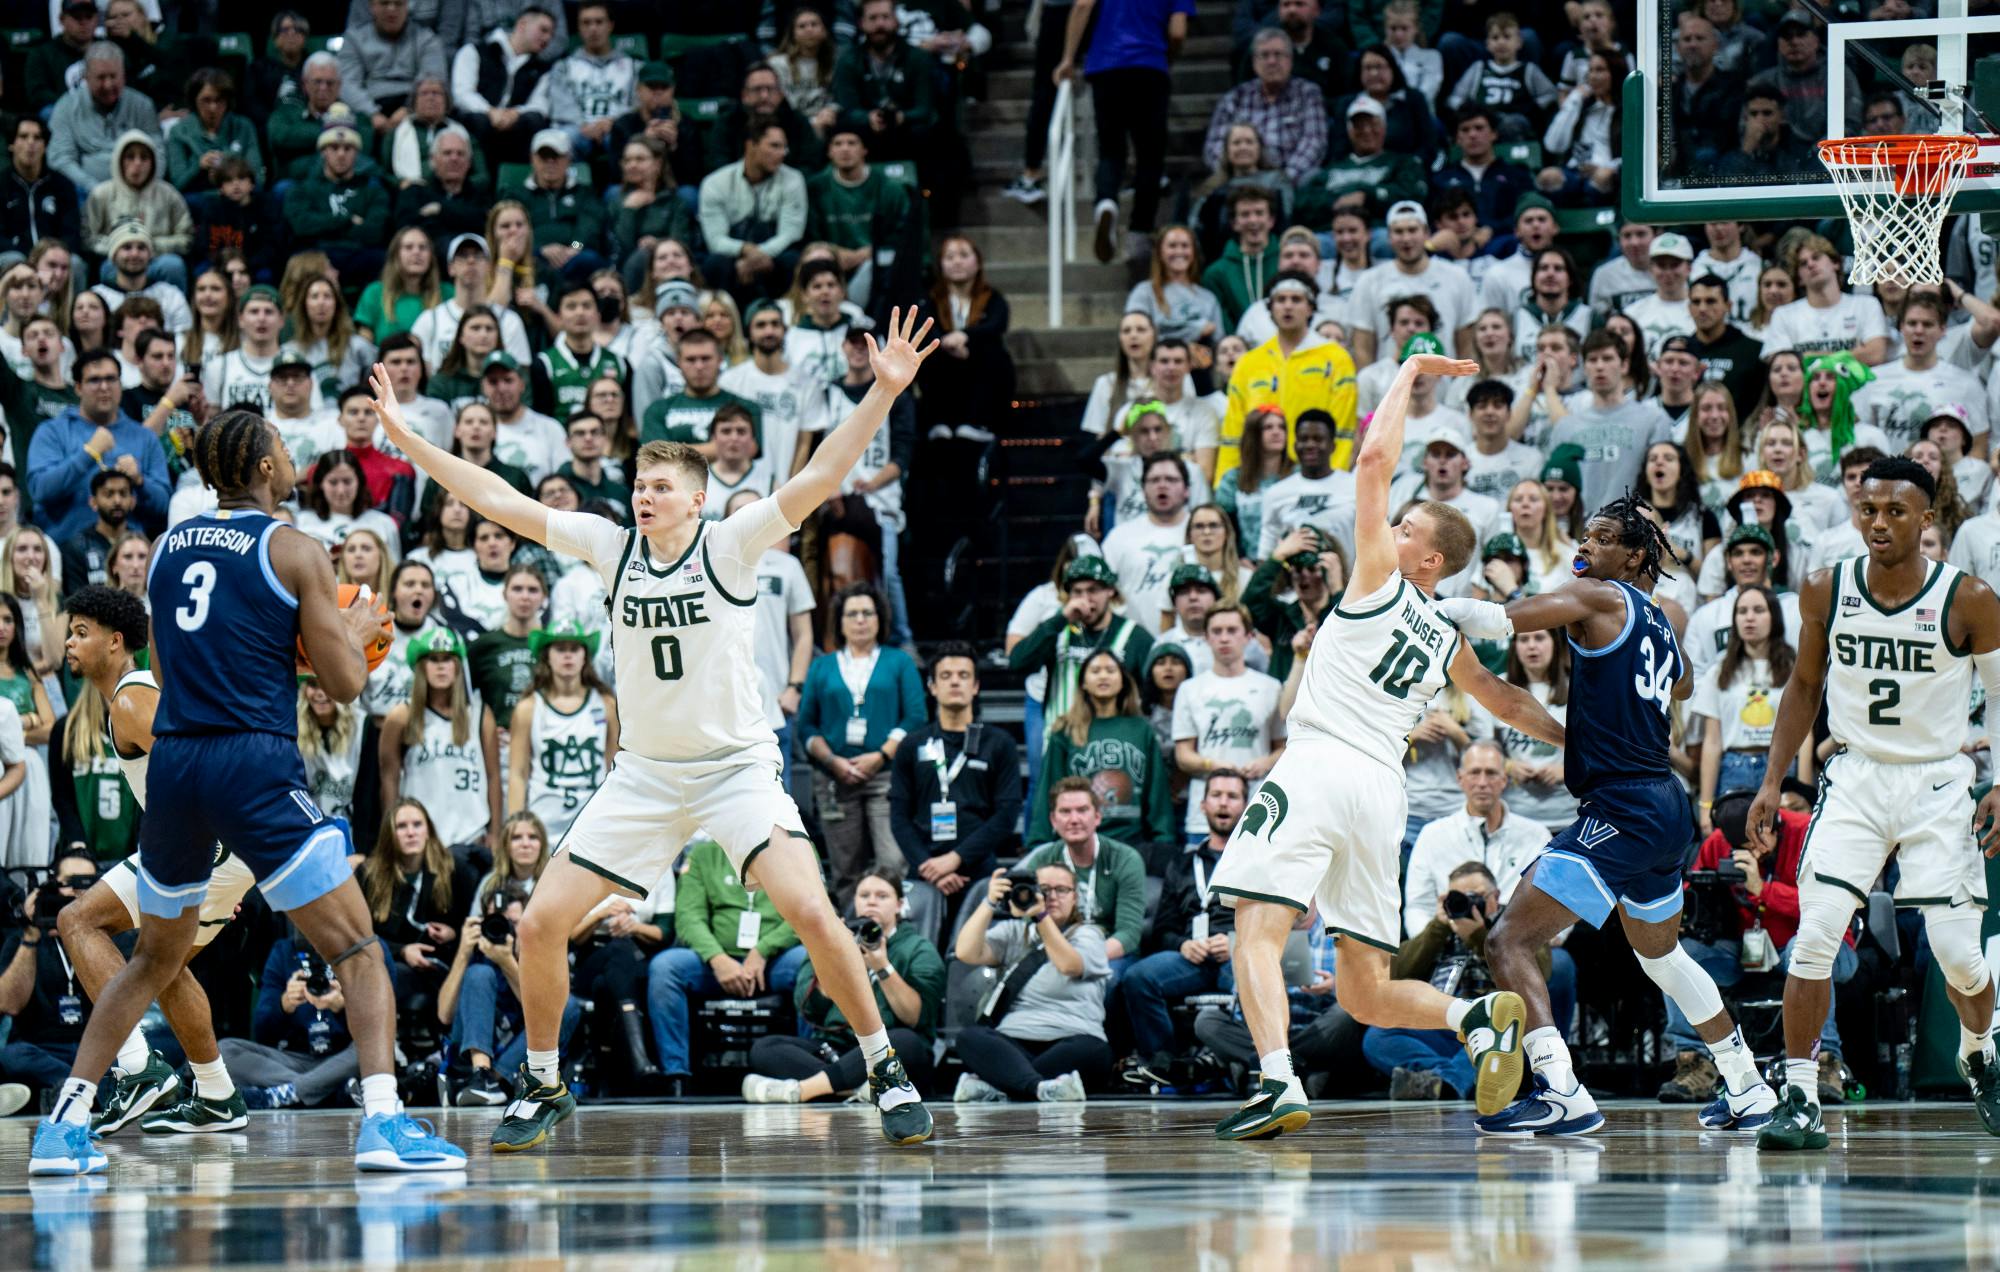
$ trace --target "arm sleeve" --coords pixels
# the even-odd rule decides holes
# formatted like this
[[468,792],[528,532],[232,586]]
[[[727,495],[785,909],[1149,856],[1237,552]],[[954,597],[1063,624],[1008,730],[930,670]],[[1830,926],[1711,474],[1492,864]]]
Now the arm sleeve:
[[28,482],[30,497],[44,524],[60,521],[75,504],[80,491],[87,488],[88,474],[98,467],[80,444],[64,452],[62,432],[45,424],[37,430],[30,444]]
[[897,972],[918,994],[923,1009],[915,1026],[919,1032],[934,1031],[941,1017],[947,982],[947,968],[937,949],[928,940],[908,943],[907,947],[911,952],[906,965],[897,967]]
[[362,119],[369,119],[375,112],[375,102],[366,89],[367,69],[360,54],[360,40],[353,38],[344,39],[336,56],[341,79],[340,99]]
[[803,177],[793,168],[781,168],[776,178],[780,186],[778,193],[778,219],[776,233],[759,245],[760,250],[773,257],[781,254],[800,242],[804,234],[809,205]]
[[453,106],[459,112],[470,115],[487,115],[494,107],[480,93],[478,87],[479,63],[479,42],[462,46],[453,57],[450,81]]
[[1040,623],[1021,640],[1007,656],[1011,669],[1026,671],[1042,669],[1050,663],[1054,652],[1057,638],[1066,623],[1063,613],[1059,610]]
[[701,183],[699,206],[699,220],[703,238],[710,252],[725,256],[739,255],[744,243],[729,234],[729,199],[728,168],[713,173]]
[[547,79],[550,84],[550,101],[549,112],[551,123],[558,125],[580,124],[583,118],[581,102],[576,92],[573,78],[568,72],[569,61],[565,59],[548,74]]

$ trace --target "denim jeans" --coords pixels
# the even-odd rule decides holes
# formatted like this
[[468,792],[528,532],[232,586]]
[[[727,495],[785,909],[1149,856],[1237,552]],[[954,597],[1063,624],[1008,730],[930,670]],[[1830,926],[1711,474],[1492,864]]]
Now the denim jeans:
[[1725,751],[1720,755],[1720,765],[1715,793],[1718,797],[1733,790],[1758,788],[1765,774],[1768,756],[1764,751]]
[[[660,1069],[667,1076],[689,1076],[690,1000],[693,996],[717,996],[722,990],[709,966],[691,948],[675,947],[663,951],[653,957],[647,973],[647,1005]],[[794,945],[770,961],[766,968],[767,992],[790,997],[806,955],[803,945]]]
[[[1740,942],[1733,940],[1704,943],[1683,937],[1680,945],[1713,978],[1719,989],[1728,989],[1740,983],[1745,976],[1740,957]],[[1667,1038],[1677,1052],[1704,1048],[1692,1024],[1672,998],[1667,997]],[[1858,968],[1858,958],[1853,948],[1844,941],[1837,948],[1831,981],[1837,985],[1851,980]],[[1837,1028],[1833,1001],[1830,996],[1826,1019],[1820,1038],[1822,1050],[1837,1056],[1841,1054],[1841,1044]],[[1789,943],[1780,954],[1779,972],[1788,968],[1791,947]]]
[[[470,964],[462,978],[451,1027],[455,1051],[461,1055],[474,1051],[488,1055],[497,1074],[509,1075],[524,1062],[527,1048],[522,1005],[501,973],[492,964],[481,959]],[[582,1005],[573,996],[565,1004],[559,1036],[559,1048],[565,1049],[581,1017]],[[512,1025],[512,1040],[495,1054],[498,1022],[503,1018]]]
[[1172,1049],[1174,1037],[1169,1003],[1197,993],[1229,993],[1234,991],[1233,963],[1190,962],[1177,950],[1165,950],[1148,955],[1129,968],[1123,980],[1123,996],[1138,1054],[1147,1058]]
[[1363,1035],[1362,1050],[1370,1065],[1385,1075],[1392,1075],[1396,1067],[1435,1073],[1463,1099],[1475,1086],[1475,1073],[1461,1043],[1451,1031],[1369,1027]]

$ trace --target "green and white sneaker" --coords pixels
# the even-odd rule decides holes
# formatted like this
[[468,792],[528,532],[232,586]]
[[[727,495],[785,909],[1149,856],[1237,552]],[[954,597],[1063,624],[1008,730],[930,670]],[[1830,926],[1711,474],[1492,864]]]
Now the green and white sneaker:
[[1822,1121],[1821,1109],[1806,1090],[1794,1084],[1787,1084],[1780,1102],[1767,1125],[1758,1133],[1757,1145],[1760,1150],[1776,1151],[1822,1150],[1828,1148],[1829,1138]]
[[524,1064],[519,1070],[517,1080],[518,1095],[506,1108],[503,1118],[493,1132],[491,1146],[495,1152],[520,1152],[541,1144],[553,1128],[573,1114],[577,1106],[575,1098],[561,1081],[552,1085],[539,1083]]
[[93,1116],[90,1129],[97,1135],[108,1137],[148,1112],[153,1106],[181,1089],[180,1080],[174,1068],[166,1063],[160,1052],[149,1052],[145,1066],[137,1072],[119,1078],[106,1098],[103,1109]]
[[1491,1115],[1506,1109],[1518,1096],[1524,1065],[1523,1030],[1525,1006],[1518,994],[1499,990],[1474,1001],[1462,1022],[1458,1035],[1476,1072],[1476,1108],[1479,1115]]
[[1258,1090],[1236,1110],[1217,1125],[1215,1136],[1222,1140],[1254,1140],[1299,1131],[1309,1122],[1310,1115],[1303,1089],[1296,1081],[1289,1083],[1265,1077],[1261,1082]]
[[191,1092],[174,1105],[149,1114],[141,1123],[141,1130],[149,1134],[202,1134],[241,1130],[247,1125],[247,1107],[241,1091],[237,1089],[224,1099],[214,1099]]
[[[916,1093],[895,1053],[891,1051],[875,1065],[869,1080],[869,1096],[880,1112],[883,1136],[892,1144],[905,1145],[923,1142],[933,1134],[933,1118]],[[881,1100],[896,1090],[909,1093],[902,1101],[890,1107],[883,1107]]]
[[1970,1087],[1976,1109],[1985,1128],[1989,1134],[2000,1136],[2000,1064],[1996,1064],[1994,1053],[1986,1052],[1968,1058],[1961,1056],[1958,1061],[1959,1071]]

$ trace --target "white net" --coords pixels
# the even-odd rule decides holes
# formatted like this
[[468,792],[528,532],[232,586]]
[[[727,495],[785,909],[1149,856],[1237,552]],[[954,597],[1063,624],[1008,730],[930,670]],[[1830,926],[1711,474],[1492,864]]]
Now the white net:
[[1853,239],[1852,284],[1867,287],[1883,280],[1907,286],[1941,283],[1940,230],[1969,162],[1979,149],[1976,139],[1963,135],[1848,137],[1819,142],[1819,156],[1831,174],[1848,216]]

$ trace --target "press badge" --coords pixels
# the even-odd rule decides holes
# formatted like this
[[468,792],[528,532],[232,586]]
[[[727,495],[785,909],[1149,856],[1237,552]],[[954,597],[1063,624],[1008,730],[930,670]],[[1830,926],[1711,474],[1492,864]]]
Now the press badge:
[[867,720],[858,714],[850,717],[846,725],[846,744],[851,747],[859,747],[865,744],[867,732]]
[[1198,943],[1204,943],[1210,939],[1210,918],[1206,912],[1200,912],[1193,916],[1191,938]]
[[930,838],[935,843],[945,843],[954,842],[956,838],[957,817],[955,801],[940,801],[930,804]]
[[83,1001],[80,996],[73,994],[59,995],[57,1002],[58,1017],[64,1026],[78,1026],[83,1024]]
[[744,910],[740,915],[735,944],[747,953],[755,948],[761,928],[761,913],[752,908]]

